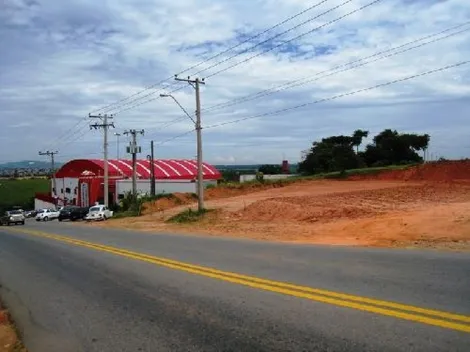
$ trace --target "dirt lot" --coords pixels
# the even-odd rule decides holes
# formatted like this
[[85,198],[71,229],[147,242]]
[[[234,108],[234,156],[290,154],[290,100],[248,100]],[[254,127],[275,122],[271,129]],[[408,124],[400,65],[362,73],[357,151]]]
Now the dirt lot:
[[401,171],[391,171],[376,175],[353,177],[345,181],[305,181],[285,186],[273,185],[251,186],[245,189],[212,189],[207,191],[206,207],[214,210],[197,223],[183,224],[170,224],[165,222],[170,217],[190,207],[195,208],[195,199],[189,195],[178,194],[172,199],[162,199],[145,207],[143,216],[138,218],[116,219],[96,226],[117,227],[151,231],[198,233],[281,241],[346,245],[424,247],[470,250],[470,161],[431,164]]
[[7,313],[4,309],[3,311],[1,304],[0,305],[0,352],[25,352],[27,350],[22,347],[12,326]]

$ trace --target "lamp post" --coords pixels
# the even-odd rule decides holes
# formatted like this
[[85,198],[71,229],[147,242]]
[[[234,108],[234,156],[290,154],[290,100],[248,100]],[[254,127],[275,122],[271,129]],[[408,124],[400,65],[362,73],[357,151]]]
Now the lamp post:
[[194,124],[197,135],[197,184],[198,206],[198,211],[204,211],[204,190],[203,177],[202,148],[201,123],[200,112],[199,89],[199,80],[197,80],[195,85],[196,89],[196,121],[193,118],[181,104],[177,100],[173,95],[169,94],[160,94],[160,97],[167,97],[171,98]]

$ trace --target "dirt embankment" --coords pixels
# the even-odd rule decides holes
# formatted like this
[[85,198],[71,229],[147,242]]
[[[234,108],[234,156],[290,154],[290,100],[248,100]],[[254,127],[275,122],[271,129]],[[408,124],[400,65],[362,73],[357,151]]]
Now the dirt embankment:
[[346,181],[306,181],[285,185],[263,185],[228,189],[223,187],[206,190],[206,207],[216,209],[199,222],[186,225],[174,225],[165,222],[169,217],[189,207],[195,208],[195,199],[191,195],[177,194],[172,199],[162,199],[146,206],[143,217],[131,219],[122,219],[108,222],[99,226],[125,227],[147,231],[157,231],[196,232],[209,234],[272,240],[347,245],[444,247],[456,249],[470,249],[470,162],[449,162],[445,163],[432,163],[410,169],[385,172],[377,175],[361,175]]
[[3,309],[0,302],[0,352],[27,352],[25,348],[22,345],[18,338],[7,311]]

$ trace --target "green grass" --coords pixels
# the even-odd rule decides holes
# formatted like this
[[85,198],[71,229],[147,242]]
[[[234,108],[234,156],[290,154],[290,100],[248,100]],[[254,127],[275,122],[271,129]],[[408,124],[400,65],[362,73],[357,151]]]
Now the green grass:
[[34,197],[36,192],[49,192],[49,185],[50,181],[48,179],[40,178],[33,179],[0,179],[0,210],[3,211],[7,210],[13,206],[20,206],[26,209],[34,207]]
[[236,182],[231,182],[221,183],[218,187],[230,189],[241,189],[253,187],[255,185],[259,185],[263,184],[268,185],[275,185],[282,186],[297,182],[304,180],[338,179],[347,179],[347,177],[357,175],[370,175],[379,173],[384,171],[397,170],[403,170],[416,165],[417,164],[407,165],[394,165],[382,167],[373,167],[347,170],[342,173],[338,171],[336,172],[326,173],[304,176],[293,176],[288,178],[275,180],[269,180],[267,179],[261,182],[257,180],[254,180],[242,183]]
[[205,214],[213,210],[203,209],[202,211],[196,210],[188,209],[186,210],[181,212],[168,219],[166,222],[173,223],[179,223],[177,224],[185,223],[189,223],[196,222],[203,218]]

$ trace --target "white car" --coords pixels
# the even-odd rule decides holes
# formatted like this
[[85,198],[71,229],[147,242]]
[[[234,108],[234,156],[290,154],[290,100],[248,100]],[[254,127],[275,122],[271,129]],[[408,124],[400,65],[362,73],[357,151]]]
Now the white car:
[[47,221],[51,220],[56,219],[59,217],[60,212],[57,210],[47,208],[49,209],[42,209],[38,210],[36,217],[36,221]]
[[88,214],[83,218],[87,221],[98,220],[105,220],[112,217],[113,215],[113,211],[109,210],[109,208],[103,205],[95,205],[90,208]]

